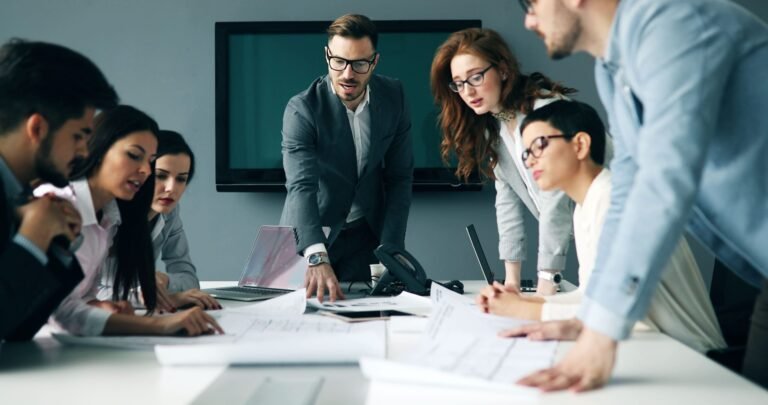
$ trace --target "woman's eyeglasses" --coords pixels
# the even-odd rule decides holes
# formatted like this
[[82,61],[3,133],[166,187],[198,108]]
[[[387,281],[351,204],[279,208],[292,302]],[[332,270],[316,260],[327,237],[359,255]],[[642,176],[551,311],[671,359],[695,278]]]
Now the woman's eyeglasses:
[[527,167],[526,163],[529,157],[533,156],[533,157],[537,158],[541,157],[544,150],[548,147],[550,139],[563,138],[569,139],[570,136],[563,134],[556,134],[552,135],[548,135],[540,136],[534,139],[529,146],[522,152],[521,157],[523,162]]
[[453,81],[448,83],[448,87],[454,92],[458,93],[464,90],[464,84],[468,84],[474,87],[481,85],[483,82],[485,73],[491,69],[495,65],[491,65],[481,71],[470,76],[465,80],[459,80]]

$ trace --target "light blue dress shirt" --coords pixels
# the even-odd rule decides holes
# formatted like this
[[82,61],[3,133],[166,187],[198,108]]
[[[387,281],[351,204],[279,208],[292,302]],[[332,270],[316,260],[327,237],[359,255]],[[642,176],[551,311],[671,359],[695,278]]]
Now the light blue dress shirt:
[[602,234],[594,272],[579,317],[591,328],[616,339],[626,338],[633,324],[645,314],[664,267],[685,227],[716,254],[719,259],[749,282],[756,284],[768,276],[768,27],[744,9],[726,0],[621,0],[614,20],[604,58],[596,62],[596,79],[601,100],[607,111],[615,148],[611,203]]

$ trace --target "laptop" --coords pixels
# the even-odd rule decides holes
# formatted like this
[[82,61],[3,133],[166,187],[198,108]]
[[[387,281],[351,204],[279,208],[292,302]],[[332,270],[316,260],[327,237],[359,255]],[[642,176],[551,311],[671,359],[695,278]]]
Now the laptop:
[[293,228],[285,226],[270,226],[266,225],[260,227],[237,287],[227,287],[202,290],[216,298],[241,301],[258,301],[273,298],[291,292],[304,286],[304,279],[307,267],[306,260],[296,252],[296,241]]
[[[471,224],[466,227],[466,231],[472,248],[479,265],[484,278],[489,285],[492,285],[495,279],[494,274],[490,267],[476,231],[474,224]],[[536,292],[536,287],[533,282],[533,280],[527,279],[521,280],[521,284],[520,288],[521,292]],[[503,284],[504,284],[504,280],[496,280]]]

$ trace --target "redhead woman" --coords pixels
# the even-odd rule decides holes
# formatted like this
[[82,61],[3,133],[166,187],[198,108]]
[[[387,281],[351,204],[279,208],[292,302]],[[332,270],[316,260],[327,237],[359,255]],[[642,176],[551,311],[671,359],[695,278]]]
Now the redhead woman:
[[466,179],[475,169],[485,177],[495,180],[496,194],[496,215],[500,240],[499,253],[505,264],[507,286],[519,287],[521,264],[526,256],[526,234],[524,226],[524,211],[528,210],[538,221],[538,292],[544,296],[554,293],[565,266],[567,252],[572,235],[572,203],[564,193],[541,191],[518,157],[522,151],[522,146],[519,126],[527,114],[574,91],[559,85],[538,73],[527,75],[520,72],[519,64],[503,39],[494,30],[471,28],[454,33],[438,48],[431,69],[431,85],[435,100],[441,106],[440,125],[443,135],[441,147],[443,157],[447,162],[452,154],[458,158],[457,175]]

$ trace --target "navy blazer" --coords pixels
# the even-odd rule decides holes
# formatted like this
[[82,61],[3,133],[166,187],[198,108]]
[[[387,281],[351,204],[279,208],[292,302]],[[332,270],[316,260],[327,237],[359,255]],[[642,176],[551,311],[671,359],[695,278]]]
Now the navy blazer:
[[3,186],[0,182],[0,341],[30,340],[47,321],[48,317],[83,278],[83,273],[74,255],[70,266],[66,267],[52,255],[48,254],[48,264],[44,267],[38,259],[23,247],[12,241],[11,230],[16,219],[13,207],[8,207]]
[[[344,224],[353,202],[356,198],[365,212],[365,218],[382,243],[390,243],[403,248],[411,197],[413,170],[413,159],[410,117],[401,83],[397,80],[374,74],[369,82],[370,90],[369,104],[371,120],[370,148],[364,170],[358,177],[355,148],[345,106],[333,92],[330,78],[326,75],[315,80],[308,89],[290,99],[284,113],[282,135],[282,151],[287,193],[280,224],[295,227],[298,253],[316,243],[332,244]],[[327,238],[321,229],[326,226],[332,230]]]

